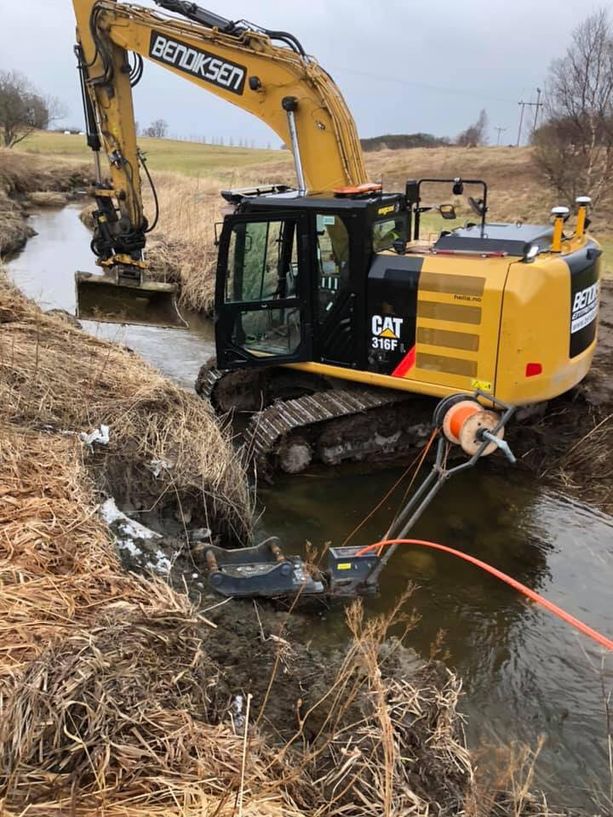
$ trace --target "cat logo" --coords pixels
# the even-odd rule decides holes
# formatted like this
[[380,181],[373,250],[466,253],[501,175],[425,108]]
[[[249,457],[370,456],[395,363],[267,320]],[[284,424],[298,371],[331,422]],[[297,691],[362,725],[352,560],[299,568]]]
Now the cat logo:
[[390,316],[373,315],[371,323],[372,335],[372,348],[388,351],[393,351],[397,348],[400,337],[401,328],[403,323],[403,318],[398,318]]

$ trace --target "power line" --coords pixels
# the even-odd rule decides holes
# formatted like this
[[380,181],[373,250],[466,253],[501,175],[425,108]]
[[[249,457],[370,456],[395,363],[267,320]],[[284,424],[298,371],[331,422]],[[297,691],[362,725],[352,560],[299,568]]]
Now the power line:
[[464,96],[509,104],[513,104],[514,100],[491,96],[473,90],[445,87],[406,79],[395,76],[386,76],[344,67],[338,66],[333,69],[336,72],[343,72],[369,78],[377,81],[390,82],[412,87],[417,87],[440,93]]

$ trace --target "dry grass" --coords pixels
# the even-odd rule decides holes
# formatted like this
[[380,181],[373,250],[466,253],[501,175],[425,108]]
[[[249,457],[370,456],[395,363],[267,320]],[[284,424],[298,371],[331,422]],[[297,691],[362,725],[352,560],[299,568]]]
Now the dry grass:
[[[205,656],[201,643],[209,624],[184,599],[162,583],[123,574],[107,533],[97,516],[92,486],[81,461],[81,445],[72,438],[4,428],[0,437],[2,475],[0,501],[0,808],[5,815],[21,813],[26,803],[30,814],[95,814],[102,807],[107,815],[148,814],[212,814],[225,799],[227,789],[238,781],[241,740],[227,724],[216,723],[212,713],[218,670]],[[253,739],[246,779],[250,799],[244,814],[276,813],[264,769],[273,757]]]
[[47,192],[41,191],[28,194],[28,200],[30,204],[36,207],[64,207],[68,202],[68,198],[66,194],[59,192]]
[[[306,705],[297,700],[286,702],[285,722],[298,721],[297,731],[285,741],[265,730],[265,709],[243,726],[233,720],[230,703],[235,692],[254,671],[231,655],[228,674],[207,655],[207,640],[213,636],[210,623],[182,596],[163,583],[126,574],[120,566],[108,532],[100,520],[84,447],[74,435],[59,435],[49,428],[33,428],[22,414],[20,426],[12,415],[0,428],[0,811],[8,817],[57,815],[126,817],[146,815],[224,817],[234,816],[239,798],[243,817],[345,817],[447,817],[463,813],[480,799],[456,707],[461,685],[451,673],[410,659],[397,641],[384,641],[392,618],[364,620],[359,604],[348,609],[351,640],[344,654],[325,670],[331,681]],[[275,693],[292,661],[270,678],[269,708],[282,705]],[[24,322],[23,304],[5,304],[3,313]],[[521,812],[496,810],[492,814],[537,814],[522,807]],[[40,326],[41,353],[50,327]],[[292,650],[285,639],[277,638],[278,650]]]
[[[111,427],[111,444],[89,456],[105,488],[138,511],[160,504],[173,510],[177,518],[205,525],[222,535],[227,543],[244,541],[249,536],[251,519],[249,497],[245,474],[224,431],[220,429],[207,404],[168,381],[129,351],[87,335],[61,318],[45,314],[5,283],[0,282],[0,400],[3,406],[3,421],[16,426],[65,433],[89,432],[104,423]],[[161,472],[155,477],[153,463],[162,463]]]
[[[124,817],[155,815],[170,817],[231,817],[240,799],[243,817],[416,817],[469,815],[538,815],[524,785],[518,785],[521,801],[491,796],[492,810],[472,807],[482,802],[456,709],[461,685],[449,671],[409,659],[397,641],[384,641],[392,618],[364,620],[360,605],[350,606],[347,617],[351,638],[344,655],[325,667],[331,680],[313,702],[289,701],[285,721],[298,720],[297,732],[285,741],[265,730],[264,710],[243,725],[233,720],[230,703],[236,689],[241,689],[241,663],[232,655],[228,674],[207,655],[207,641],[214,636],[209,622],[180,595],[163,583],[123,573],[107,531],[98,518],[94,488],[85,465],[83,447],[75,437],[3,424],[0,435],[0,811],[8,817],[57,815]],[[277,685],[291,668],[291,660],[281,673],[271,675],[268,708],[282,705],[276,696]],[[285,639],[277,639],[278,650],[292,650]],[[251,677],[253,667],[245,667],[244,678]]]
[[[230,815],[241,791],[244,815],[428,815],[436,802],[440,814],[456,815],[472,778],[468,754],[459,741],[455,713],[458,685],[451,676],[440,688],[424,677],[396,681],[386,678],[379,665],[379,649],[388,622],[363,623],[359,608],[351,608],[349,619],[354,639],[328,692],[304,716],[297,736],[279,748],[251,725],[243,764],[243,729],[234,728],[222,690],[223,671],[205,655],[209,624],[183,598],[161,583],[123,575],[97,515],[92,491],[76,440],[41,433],[14,431],[2,435],[2,470],[0,572],[2,611],[0,665],[0,803],[6,816],[26,812],[40,816],[68,811],[75,815],[105,814]],[[316,717],[320,726],[315,738],[305,739]]]

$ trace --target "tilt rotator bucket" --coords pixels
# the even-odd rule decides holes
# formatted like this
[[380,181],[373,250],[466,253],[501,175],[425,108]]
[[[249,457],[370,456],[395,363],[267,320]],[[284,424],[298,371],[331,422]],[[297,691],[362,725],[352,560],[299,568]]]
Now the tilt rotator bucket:
[[177,304],[177,290],[174,284],[155,281],[118,283],[117,275],[77,272],[75,276],[77,309],[77,318],[112,323],[148,325],[167,327],[185,328],[187,324],[180,314]]

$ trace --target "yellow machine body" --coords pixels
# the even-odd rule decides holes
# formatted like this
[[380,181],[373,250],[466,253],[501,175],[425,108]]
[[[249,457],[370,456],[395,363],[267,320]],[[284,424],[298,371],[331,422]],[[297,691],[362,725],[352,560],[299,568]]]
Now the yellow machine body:
[[[424,254],[418,290],[414,363],[407,372],[389,375],[315,363],[289,364],[293,368],[385,388],[398,389],[437,397],[480,390],[496,395],[501,400],[518,405],[535,403],[558,396],[579,383],[589,370],[597,343],[598,284],[601,271],[600,251],[592,238],[584,237],[580,240],[565,242],[562,253],[542,253],[531,264],[510,257],[450,256]],[[585,288],[573,287],[568,259],[589,248],[595,253],[594,270]],[[571,356],[573,309],[589,310],[593,325],[590,339],[580,351]]]

